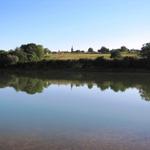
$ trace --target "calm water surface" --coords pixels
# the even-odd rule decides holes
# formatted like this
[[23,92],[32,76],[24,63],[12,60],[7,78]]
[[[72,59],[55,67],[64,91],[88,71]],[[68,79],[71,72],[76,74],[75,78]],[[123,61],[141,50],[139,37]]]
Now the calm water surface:
[[134,149],[139,150],[149,150],[150,144],[150,78],[149,74],[137,75],[138,74],[126,75],[123,74],[119,75],[113,74],[88,76],[88,74],[84,75],[79,75],[76,77],[72,76],[59,78],[54,76],[42,77],[38,77],[34,76],[30,77],[25,77],[14,75],[10,75],[2,74],[0,81],[0,150],[130,150]]

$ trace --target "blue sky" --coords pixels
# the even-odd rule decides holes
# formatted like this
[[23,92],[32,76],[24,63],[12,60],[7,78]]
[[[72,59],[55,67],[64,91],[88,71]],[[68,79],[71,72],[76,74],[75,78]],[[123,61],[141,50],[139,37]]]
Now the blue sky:
[[74,49],[87,49],[92,46],[96,50],[102,46],[106,46],[112,48],[117,48],[124,45],[130,48],[139,48],[146,42],[150,42],[150,18],[149,20],[150,10],[149,8],[150,4],[150,0],[0,0],[0,49],[8,49],[17,47],[24,43],[28,43],[33,42],[41,44],[48,48],[52,50],[66,50],[70,49],[73,44]]

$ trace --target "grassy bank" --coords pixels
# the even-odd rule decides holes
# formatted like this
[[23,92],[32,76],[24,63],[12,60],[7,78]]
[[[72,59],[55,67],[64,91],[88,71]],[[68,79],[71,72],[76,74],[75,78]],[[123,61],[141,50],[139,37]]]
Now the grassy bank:
[[[94,53],[65,53],[61,52],[59,53],[53,53],[45,55],[44,59],[47,60],[74,60],[87,59],[91,59],[93,60],[98,58],[101,57],[106,58],[104,59],[111,59],[110,56],[111,58],[111,54],[110,53],[106,54]],[[122,54],[121,52],[122,57],[129,57],[138,58],[138,54],[136,53],[123,52]]]

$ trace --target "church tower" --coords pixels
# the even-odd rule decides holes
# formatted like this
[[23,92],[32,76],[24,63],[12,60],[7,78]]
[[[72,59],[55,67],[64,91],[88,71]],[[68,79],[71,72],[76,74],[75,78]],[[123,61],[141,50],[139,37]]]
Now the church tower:
[[71,52],[74,52],[74,49],[72,45]]

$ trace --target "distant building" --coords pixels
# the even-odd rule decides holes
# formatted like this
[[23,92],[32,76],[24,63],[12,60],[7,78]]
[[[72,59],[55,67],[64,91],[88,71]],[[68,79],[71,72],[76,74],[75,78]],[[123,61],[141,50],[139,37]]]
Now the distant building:
[[74,52],[74,49],[72,45],[71,52]]

